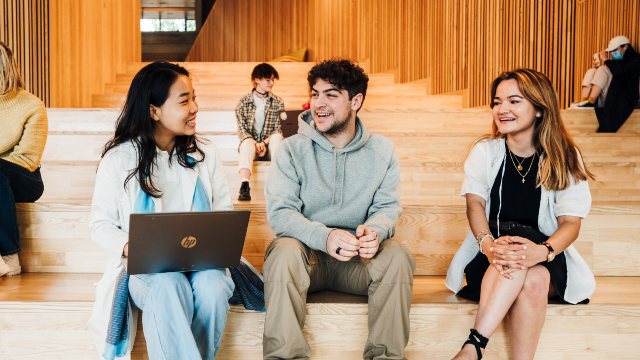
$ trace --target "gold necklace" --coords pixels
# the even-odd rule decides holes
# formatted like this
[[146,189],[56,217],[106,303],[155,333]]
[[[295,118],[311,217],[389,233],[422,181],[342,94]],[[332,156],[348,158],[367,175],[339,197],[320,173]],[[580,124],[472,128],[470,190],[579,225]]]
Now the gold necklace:
[[[516,167],[517,170],[519,171],[523,170],[522,163],[524,162],[525,158],[522,159],[522,161],[519,160],[517,156],[516,155],[516,160],[518,163],[518,165]],[[515,167],[515,164],[514,165]]]
[[[522,175],[520,172],[521,169],[517,168],[519,167],[515,165],[515,162],[513,158],[513,155],[510,149],[509,148],[510,157],[514,166],[519,174],[522,178],[522,183],[525,183],[525,178],[531,170],[533,162],[534,162],[536,153],[534,152],[529,168],[525,174],[526,175]],[[523,163],[524,161],[526,159],[523,159]]]

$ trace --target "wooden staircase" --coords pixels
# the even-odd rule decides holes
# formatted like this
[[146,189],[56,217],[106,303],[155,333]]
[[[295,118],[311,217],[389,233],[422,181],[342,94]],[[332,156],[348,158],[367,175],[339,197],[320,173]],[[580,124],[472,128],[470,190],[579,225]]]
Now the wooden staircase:
[[[94,286],[105,269],[107,256],[89,237],[90,205],[101,148],[113,132],[118,109],[90,109],[48,109],[50,132],[42,163],[45,193],[39,202],[18,204],[18,219],[21,237],[23,275],[0,278],[0,359],[98,359],[87,325],[95,294]],[[409,359],[449,359],[460,349],[474,320],[478,304],[458,298],[444,286],[444,278],[451,260],[469,229],[463,200],[459,196],[467,147],[475,137],[488,131],[491,121],[491,111],[455,108],[377,107],[377,96],[384,97],[384,86],[406,92],[405,97],[426,95],[409,94],[411,87],[394,88],[392,75],[373,75],[366,103],[372,104],[358,113],[370,131],[384,135],[394,142],[401,166],[403,216],[399,220],[396,237],[412,251],[417,263],[411,319],[411,338],[406,352]],[[580,235],[575,245],[596,276],[597,289],[589,305],[550,304],[536,359],[630,359],[640,352],[640,141],[640,112],[635,113],[617,134],[594,134],[598,124],[592,111],[564,110],[561,115],[582,150],[586,164],[598,177],[589,183],[594,201],[590,215],[583,221]],[[367,332],[367,298],[326,291],[309,295],[305,333],[312,347],[312,359],[361,359]],[[196,85],[200,107],[197,130],[219,148],[234,199],[239,189],[237,141],[234,109],[239,97],[250,89],[249,80],[233,74],[249,74],[254,64],[216,64],[212,71],[209,64],[187,64],[198,76],[209,76],[213,87],[221,85],[216,73],[247,83],[246,88],[230,84],[226,90],[238,92],[235,99],[221,101],[220,111],[207,110]],[[264,315],[232,306],[218,359],[261,359]],[[261,161],[254,166],[251,186],[253,201],[234,204],[237,209],[250,209],[252,213],[243,255],[260,270],[265,250],[274,235],[267,221],[263,192],[269,164]],[[274,90],[282,89],[296,109],[304,101],[296,97],[306,82],[285,78],[291,74],[304,79],[309,63],[276,63],[281,79]],[[502,325],[492,338],[485,359],[507,359],[509,343]],[[143,333],[139,330],[132,359],[148,359]],[[144,64],[134,64],[117,81],[124,82]],[[127,89],[119,83],[106,87],[115,93]],[[225,91],[212,90],[212,99]]]

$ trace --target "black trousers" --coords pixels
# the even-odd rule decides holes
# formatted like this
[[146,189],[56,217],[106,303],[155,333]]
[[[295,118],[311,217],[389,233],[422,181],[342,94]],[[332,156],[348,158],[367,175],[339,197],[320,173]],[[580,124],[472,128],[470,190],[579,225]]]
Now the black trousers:
[[39,168],[32,173],[23,167],[0,158],[0,255],[5,256],[15,254],[20,252],[19,241],[19,232],[16,209],[16,202],[33,202],[39,199],[43,195],[44,187]]

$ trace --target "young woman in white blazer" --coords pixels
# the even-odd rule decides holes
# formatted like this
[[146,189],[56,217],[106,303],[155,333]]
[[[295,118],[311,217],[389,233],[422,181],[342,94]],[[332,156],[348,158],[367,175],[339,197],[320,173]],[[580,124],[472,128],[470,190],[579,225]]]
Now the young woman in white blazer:
[[108,264],[103,277],[97,285],[96,300],[88,326],[94,338],[98,353],[104,358],[130,359],[137,327],[137,309],[143,309],[142,321],[150,359],[213,359],[219,347],[234,286],[225,269],[183,273],[179,272],[130,276],[128,282],[128,296],[131,306],[126,306],[130,321],[120,345],[124,349],[112,350],[105,344],[118,278],[123,269],[121,258],[128,255],[129,215],[142,205],[146,212],[173,212],[196,211],[194,197],[197,188],[207,194],[205,207],[211,210],[232,210],[233,208],[222,162],[215,146],[206,144],[195,136],[196,115],[199,110],[188,71],[175,64],[156,62],[144,67],[133,80],[125,105],[117,122],[115,136],[107,143],[98,169],[95,190],[92,203],[90,228],[92,240],[102,247],[109,257]]
[[[507,324],[512,359],[533,359],[545,318],[548,298],[557,297],[559,301],[574,304],[588,302],[595,289],[595,280],[588,266],[572,245],[578,236],[582,219],[588,214],[591,204],[591,197],[587,180],[593,177],[582,162],[580,153],[561,120],[557,96],[548,78],[535,70],[519,69],[503,73],[493,82],[491,94],[493,115],[492,133],[482,137],[474,144],[465,163],[465,176],[461,193],[466,199],[468,219],[471,229],[453,260],[447,274],[446,285],[460,297],[479,301],[478,313],[470,337],[454,359],[481,359],[488,340],[504,318]],[[467,286],[461,288],[466,274]]]

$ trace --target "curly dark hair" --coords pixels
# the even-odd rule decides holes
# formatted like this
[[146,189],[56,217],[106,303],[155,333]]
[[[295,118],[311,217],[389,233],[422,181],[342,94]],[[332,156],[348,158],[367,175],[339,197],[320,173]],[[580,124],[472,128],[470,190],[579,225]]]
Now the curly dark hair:
[[[272,77],[277,80],[279,80],[279,75],[276,69],[272,66],[266,63],[261,63],[254,67],[251,76],[251,81],[254,82],[256,78],[259,79],[269,79]],[[255,82],[254,85],[255,88]]]
[[309,85],[309,91],[315,84],[319,78],[333,85],[340,90],[346,90],[349,95],[349,101],[360,92],[363,96],[363,103],[366,96],[366,92],[369,79],[362,68],[353,62],[347,59],[335,59],[327,60],[315,65],[309,72],[307,78]]

